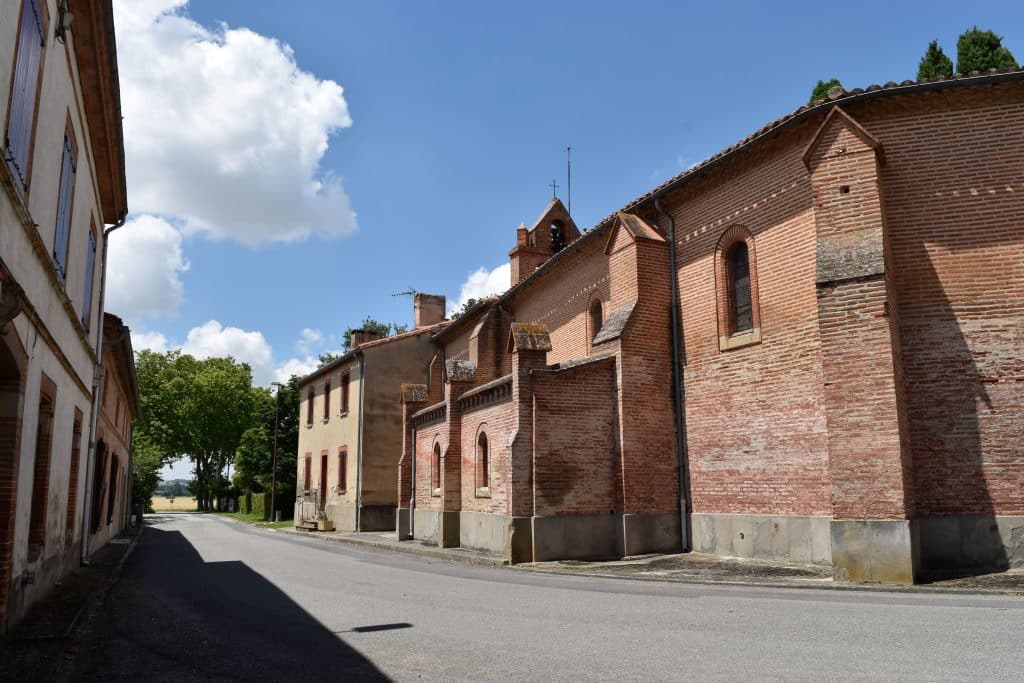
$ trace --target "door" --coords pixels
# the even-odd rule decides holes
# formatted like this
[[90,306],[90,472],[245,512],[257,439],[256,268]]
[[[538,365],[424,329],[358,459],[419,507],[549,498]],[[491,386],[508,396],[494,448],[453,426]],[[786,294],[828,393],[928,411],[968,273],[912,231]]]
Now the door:
[[327,478],[328,458],[327,454],[322,454],[321,458],[320,475],[320,483],[319,490],[320,506],[321,510],[325,509],[327,498],[327,490],[328,482]]

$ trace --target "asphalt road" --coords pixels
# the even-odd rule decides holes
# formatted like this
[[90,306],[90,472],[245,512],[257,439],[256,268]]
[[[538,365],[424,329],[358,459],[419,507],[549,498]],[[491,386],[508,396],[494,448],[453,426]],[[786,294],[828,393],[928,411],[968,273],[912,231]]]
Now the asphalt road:
[[1024,599],[989,596],[949,596],[721,587],[554,575],[459,565],[386,551],[373,551],[251,528],[207,515],[167,515],[153,519],[88,635],[73,674],[75,680],[276,680],[307,681],[388,678],[396,680],[865,680],[1021,680],[1024,648]]

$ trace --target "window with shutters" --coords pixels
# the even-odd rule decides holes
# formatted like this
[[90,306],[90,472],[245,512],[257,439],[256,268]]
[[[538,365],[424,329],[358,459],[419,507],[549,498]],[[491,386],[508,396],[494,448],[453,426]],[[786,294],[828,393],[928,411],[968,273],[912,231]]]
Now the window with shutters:
[[53,247],[53,261],[58,277],[62,284],[66,282],[68,249],[70,238],[71,217],[74,194],[76,155],[75,143],[71,130],[67,129],[64,136],[63,153],[58,195],[55,235]]
[[757,273],[753,235],[743,226],[734,226],[725,231],[718,244],[715,267],[720,350],[725,351],[761,342],[761,329],[758,299]]
[[24,195],[28,191],[38,95],[40,84],[47,31],[46,3],[41,0],[22,0],[21,3],[15,62],[6,129],[4,136],[4,158],[16,180],[15,185]]
[[311,464],[312,460],[311,453],[305,453],[304,464],[303,491],[307,493],[310,491],[311,479]]
[[343,446],[339,447],[338,458],[338,481],[337,485],[338,489],[338,493],[345,493],[347,490],[347,470],[348,458],[347,447]]
[[307,426],[312,426],[314,418],[313,419],[314,399],[314,388],[310,386],[307,393],[307,411],[306,422]]
[[95,227],[91,226],[88,235],[85,269],[84,291],[83,302],[82,317],[81,321],[86,330],[90,329],[91,323],[93,288],[95,273],[95,267],[97,244],[97,237]]
[[330,401],[331,383],[329,379],[324,384],[323,419],[324,422],[328,422],[330,417]]
[[115,508],[117,491],[117,487],[119,475],[119,459],[116,454],[112,454],[109,476],[109,491],[107,499],[107,525],[112,524]]
[[350,406],[349,389],[350,391],[350,372],[345,372],[341,377],[341,412],[344,414],[349,412]]

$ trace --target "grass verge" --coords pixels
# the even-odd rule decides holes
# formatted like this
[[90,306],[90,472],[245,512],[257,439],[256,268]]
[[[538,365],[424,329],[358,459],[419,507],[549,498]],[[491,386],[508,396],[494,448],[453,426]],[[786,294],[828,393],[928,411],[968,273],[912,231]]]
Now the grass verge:
[[289,528],[295,525],[293,520],[282,520],[278,522],[270,522],[263,520],[261,516],[256,514],[244,514],[240,512],[219,512],[215,514],[232,519],[237,521],[265,528]]

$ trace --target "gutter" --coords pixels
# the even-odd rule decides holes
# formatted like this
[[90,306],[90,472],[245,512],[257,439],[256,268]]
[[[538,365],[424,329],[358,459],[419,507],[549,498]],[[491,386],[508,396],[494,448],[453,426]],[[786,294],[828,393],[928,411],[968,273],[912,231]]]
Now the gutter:
[[98,307],[97,340],[96,345],[97,361],[93,374],[93,395],[86,465],[84,506],[82,522],[81,559],[82,566],[89,566],[89,535],[90,537],[92,500],[96,493],[93,489],[95,477],[93,471],[96,452],[96,436],[100,409],[102,382],[104,373],[103,362],[104,336],[104,308],[109,234],[125,225],[127,215],[127,210],[117,222],[103,231],[103,247],[101,263],[101,277]]
[[668,219],[670,296],[671,304],[671,332],[673,396],[675,421],[676,450],[678,459],[680,532],[681,548],[684,552],[692,549],[691,536],[691,518],[687,511],[689,496],[688,475],[688,457],[686,441],[684,386],[682,380],[681,355],[681,330],[679,293],[676,260],[675,219],[661,207],[660,194],[653,197],[653,206],[660,215]]

